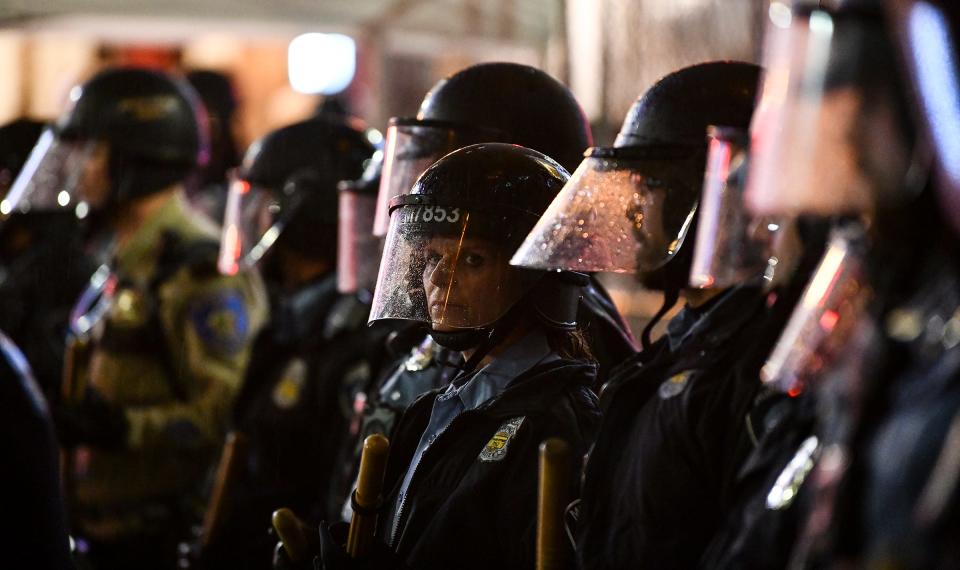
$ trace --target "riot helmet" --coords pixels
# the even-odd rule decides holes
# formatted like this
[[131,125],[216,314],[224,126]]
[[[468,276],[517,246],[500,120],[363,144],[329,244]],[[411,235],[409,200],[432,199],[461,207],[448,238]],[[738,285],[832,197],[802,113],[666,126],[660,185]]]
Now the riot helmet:
[[689,248],[681,248],[692,226],[703,179],[707,142],[707,128],[712,125],[745,128],[750,122],[760,68],[752,64],[726,61],[705,63],[681,69],[661,79],[633,104],[612,147],[596,147],[589,149],[583,162],[515,255],[513,264],[548,270],[636,272],[647,287],[678,290],[686,286],[690,261]]
[[20,119],[0,126],[0,197],[5,196],[19,173],[40,136],[44,127],[43,123],[27,119]]
[[726,288],[752,280],[762,275],[771,284],[783,253],[776,242],[781,235],[781,229],[791,223],[777,217],[755,216],[748,211],[744,198],[745,184],[749,158],[748,130],[723,127],[709,127],[708,132],[708,152],[702,192],[698,206],[698,219],[689,284],[697,288]]
[[752,157],[746,198],[753,211],[762,214],[856,215],[895,208],[920,191],[924,183],[913,177],[928,160],[926,151],[917,143],[906,109],[903,87],[879,2],[872,0],[842,2],[836,10],[804,5],[772,16],[768,21],[764,49],[766,73],[761,96],[751,127]]
[[110,212],[119,205],[163,190],[183,181],[193,169],[207,160],[207,128],[193,91],[187,84],[157,71],[133,68],[114,68],[100,72],[87,82],[71,91],[71,106],[39,139],[23,169],[0,207],[2,212],[55,211],[72,211],[80,220],[92,213]]
[[590,127],[580,106],[567,88],[541,70],[525,65],[510,63],[483,63],[466,68],[440,81],[427,93],[415,118],[392,118],[387,129],[384,164],[374,233],[383,237],[387,231],[389,202],[395,196],[408,192],[413,183],[425,169],[447,153],[470,144],[485,142],[503,142],[521,145],[538,151],[554,159],[569,171],[579,163],[583,152],[593,143]]
[[933,152],[934,177],[933,182],[942,206],[942,213],[956,232],[960,232],[960,153],[956,146],[960,138],[960,54],[960,5],[951,0],[887,0],[888,30],[893,32],[894,42],[900,56],[898,61],[905,66],[904,76],[910,80],[909,96],[917,127],[917,134]]
[[510,256],[566,181],[569,174],[555,161],[532,149],[501,143],[487,143],[464,147],[442,158],[422,174],[409,193],[393,198],[390,207],[390,222],[371,312],[370,322],[387,318],[421,322],[430,326],[435,339],[442,344],[461,333],[469,337],[466,346],[450,346],[459,350],[481,342],[508,318],[528,309],[550,328],[574,329],[581,287],[586,284],[586,277],[532,271],[509,266]]
[[338,291],[345,294],[359,293],[365,295],[372,293],[376,282],[378,265],[382,251],[382,241],[373,234],[373,224],[376,208],[376,199],[381,177],[383,161],[383,151],[376,151],[359,179],[339,182],[339,201],[337,271]]
[[231,182],[226,205],[218,266],[224,274],[234,274],[243,266],[255,265],[279,240],[282,247],[307,258],[333,262],[336,254],[337,222],[337,185],[339,181],[358,177],[374,150],[367,138],[362,123],[354,120],[343,121],[326,118],[312,118],[273,131],[251,145]]
[[210,154],[208,162],[198,173],[197,183],[200,187],[224,182],[230,169],[236,167],[240,160],[233,129],[233,122],[238,103],[233,83],[230,77],[220,72],[209,70],[195,70],[186,74],[186,79],[195,90],[203,104],[209,129],[209,142]]

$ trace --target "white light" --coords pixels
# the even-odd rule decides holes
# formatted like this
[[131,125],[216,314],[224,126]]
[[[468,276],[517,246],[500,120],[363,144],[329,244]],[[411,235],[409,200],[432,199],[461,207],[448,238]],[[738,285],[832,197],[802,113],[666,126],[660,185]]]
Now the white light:
[[307,94],[323,94],[328,95],[338,93],[348,86],[354,77],[356,66],[356,45],[353,39],[348,36],[337,34],[307,33],[296,37],[291,42],[288,49],[288,74],[291,87],[296,91]]
[[7,200],[2,200],[0,203],[0,215],[7,215],[11,213],[12,207],[11,203]]
[[790,8],[782,2],[775,1],[770,4],[768,12],[769,18],[774,25],[782,29],[786,29],[790,27],[792,17]]
[[60,206],[65,207],[70,203],[70,194],[65,190],[63,190],[58,193],[57,198],[57,202]]
[[367,130],[366,136],[369,142],[379,149],[384,139],[383,135],[379,130],[371,128]]
[[925,3],[918,3],[911,11],[908,25],[913,58],[920,92],[933,137],[940,151],[939,155],[943,168],[956,184],[960,177],[960,114],[958,99],[960,95],[960,81],[957,76],[955,56],[949,46],[955,45],[947,23],[940,11]]
[[89,206],[86,202],[82,201],[77,204],[75,211],[75,214],[78,219],[82,219],[86,218],[89,213]]
[[69,99],[72,103],[76,103],[82,95],[83,90],[81,86],[77,85],[70,89],[69,95]]
[[776,223],[769,223],[767,227],[768,230],[772,232],[779,230],[779,225]]

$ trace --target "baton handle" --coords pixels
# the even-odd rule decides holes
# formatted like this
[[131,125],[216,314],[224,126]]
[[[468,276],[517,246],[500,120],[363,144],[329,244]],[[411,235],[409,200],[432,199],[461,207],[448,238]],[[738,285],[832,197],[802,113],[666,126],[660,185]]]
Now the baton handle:
[[289,509],[284,507],[273,512],[272,523],[291,562],[298,563],[306,559],[309,553],[306,525]]
[[569,502],[569,492],[571,457],[570,446],[562,439],[553,438],[543,441],[539,448],[539,486],[536,554],[536,570],[559,570],[571,568],[570,550],[566,544],[563,519],[565,507]]
[[202,545],[205,547],[211,544],[216,538],[227,518],[230,505],[230,499],[239,468],[245,457],[248,443],[248,438],[242,433],[233,431],[228,434],[217,470],[209,504],[203,520]]
[[376,528],[377,518],[376,509],[380,501],[389,447],[389,440],[381,434],[372,434],[364,440],[357,485],[354,500],[359,509],[355,508],[352,517],[346,546],[348,555],[355,559],[363,558],[368,552],[373,541]]

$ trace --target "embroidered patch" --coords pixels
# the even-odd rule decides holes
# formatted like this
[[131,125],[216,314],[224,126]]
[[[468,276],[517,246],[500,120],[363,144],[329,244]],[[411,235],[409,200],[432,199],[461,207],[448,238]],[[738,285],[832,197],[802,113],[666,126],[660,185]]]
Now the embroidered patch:
[[819,439],[812,435],[804,441],[798,451],[778,477],[774,485],[767,495],[766,505],[769,510],[780,510],[790,506],[798,493],[800,488],[815,465],[820,448]]
[[203,343],[210,349],[221,353],[232,354],[237,352],[244,346],[249,328],[248,317],[245,304],[239,292],[232,291],[221,295],[208,298],[195,304],[191,313],[191,319],[198,336]]
[[661,384],[658,390],[659,397],[665,400],[673,397],[683,392],[687,384],[688,380],[693,374],[694,370],[688,370],[675,374]]
[[526,417],[518,417],[507,421],[499,427],[497,431],[486,445],[479,455],[479,460],[486,462],[500,461],[506,456],[510,442],[514,437],[519,429],[525,418]]
[[284,371],[280,381],[276,385],[272,393],[272,399],[276,406],[282,409],[289,409],[296,405],[300,400],[303,387],[305,383],[306,371],[306,365],[302,359],[294,359],[287,367]]

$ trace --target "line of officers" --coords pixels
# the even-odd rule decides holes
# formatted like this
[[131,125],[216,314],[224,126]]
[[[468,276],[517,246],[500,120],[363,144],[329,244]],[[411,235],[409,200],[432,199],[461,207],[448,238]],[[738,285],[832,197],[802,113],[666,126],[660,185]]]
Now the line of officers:
[[[41,134],[2,199],[5,271],[5,323],[38,327],[61,316],[68,336],[62,377],[35,382],[29,365],[8,337],[0,337],[6,365],[3,387],[4,552],[31,568],[526,568],[536,565],[537,449],[547,438],[561,437],[572,451],[563,548],[577,568],[960,568],[960,168],[960,5],[932,0],[850,0],[829,6],[772,4],[761,66],[735,61],[705,62],[670,73],[637,98],[612,146],[593,146],[588,123],[570,91],[540,70],[518,64],[482,63],[444,78],[427,93],[415,118],[392,118],[384,141],[355,118],[331,112],[273,131],[252,145],[227,183],[197,182],[196,168],[211,159],[208,122],[188,84],[155,71],[107,69],[73,91],[71,108]],[[360,440],[372,433],[388,434],[391,445],[377,516],[376,544],[362,561],[344,552]],[[643,288],[663,292],[663,305],[636,342],[595,276],[597,272],[631,272]],[[293,557],[270,531],[270,515],[285,506],[304,524],[308,555]],[[55,307],[51,285],[67,282],[87,258],[102,262],[70,310]],[[682,308],[654,341],[652,327],[682,301]],[[37,371],[59,360],[37,355]]]

